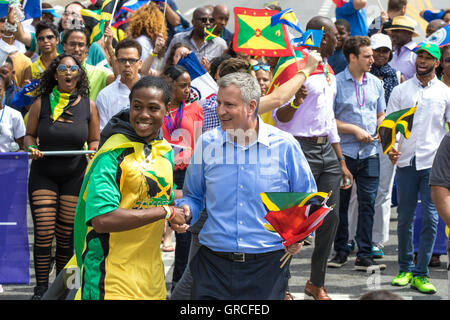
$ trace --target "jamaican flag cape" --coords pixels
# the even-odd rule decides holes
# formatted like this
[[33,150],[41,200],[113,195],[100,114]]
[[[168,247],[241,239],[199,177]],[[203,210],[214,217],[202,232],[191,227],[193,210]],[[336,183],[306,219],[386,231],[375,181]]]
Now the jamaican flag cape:
[[128,209],[143,209],[170,204],[173,200],[173,177],[174,161],[173,150],[167,141],[163,139],[161,130],[158,137],[149,143],[137,136],[129,123],[129,114],[127,109],[114,116],[102,132],[101,147],[87,168],[80,194],[75,215],[74,238],[77,264],[81,271],[82,299],[166,299],[166,290],[160,248],[160,244],[165,222],[161,220],[132,230],[99,234],[91,226],[90,221],[97,216],[114,211],[118,207]]
[[275,10],[255,9],[236,7],[234,8],[235,20],[235,31],[233,39],[233,50],[236,52],[242,52],[249,55],[256,56],[288,56],[292,54],[288,35],[284,24],[277,24],[271,27],[271,17],[279,13]]
[[413,123],[414,114],[418,107],[412,107],[414,108],[403,109],[392,113],[387,116],[383,121],[378,128],[378,133],[379,133],[384,154],[386,154],[394,145],[397,132],[401,132],[406,139],[409,139],[410,134],[412,129]]
[[290,245],[303,240],[322,224],[324,218],[332,208],[327,207],[326,202],[329,198],[329,194],[321,192],[311,193],[291,192],[268,192],[260,194],[267,213],[265,218],[270,224],[264,225],[267,230],[278,233],[283,239],[283,243],[286,247]]

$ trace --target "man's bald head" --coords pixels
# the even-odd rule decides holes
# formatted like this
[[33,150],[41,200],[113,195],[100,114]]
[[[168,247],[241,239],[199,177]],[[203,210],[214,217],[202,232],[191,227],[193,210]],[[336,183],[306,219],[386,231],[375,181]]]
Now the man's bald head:
[[194,10],[193,15],[193,19],[196,19],[208,13],[212,15],[212,11],[210,7],[209,6],[205,6],[203,7],[199,7]]
[[225,27],[228,22],[230,14],[229,10],[228,10],[227,6],[220,4],[216,6],[215,5],[213,13],[213,17],[217,26],[217,33],[215,34],[219,34]]
[[440,19],[434,19],[436,20],[432,20],[427,26],[426,31],[426,37],[428,37],[433,33],[439,29],[447,25],[447,24],[444,20]]
[[316,16],[308,21],[306,28],[308,30],[324,30],[322,41],[319,51],[323,57],[327,57],[332,55],[335,49],[337,42],[337,38],[338,32],[336,26],[330,18],[322,16]]

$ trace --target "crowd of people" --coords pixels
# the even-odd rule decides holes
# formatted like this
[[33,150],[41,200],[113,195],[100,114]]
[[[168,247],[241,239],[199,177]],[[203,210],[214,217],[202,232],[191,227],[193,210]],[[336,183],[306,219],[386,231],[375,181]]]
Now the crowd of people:
[[[81,271],[81,299],[248,299],[294,299],[289,291],[290,262],[280,267],[280,260],[286,252],[293,255],[301,251],[304,241],[284,247],[280,235],[266,230],[265,210],[260,194],[266,192],[331,192],[326,205],[335,207],[309,239],[314,245],[305,293],[317,300],[331,300],[325,288],[327,268],[341,268],[356,247],[355,270],[385,269],[383,246],[389,239],[389,226],[394,178],[398,197],[398,272],[391,285],[408,286],[428,295],[438,292],[429,279],[429,264],[445,252],[434,252],[435,241],[447,241],[439,224],[439,213],[449,225],[450,182],[448,125],[450,121],[450,44],[441,48],[432,43],[418,45],[415,21],[405,15],[408,0],[389,0],[387,8],[369,26],[365,10],[367,0],[351,0],[336,9],[336,21],[320,15],[303,22],[306,30],[324,30],[320,45],[301,49],[306,61],[296,74],[279,86],[271,86],[279,57],[246,55],[233,47],[233,32],[227,28],[231,8],[224,5],[196,7],[189,24],[172,0],[149,2],[137,9],[119,29],[106,25],[102,40],[91,42],[92,26],[85,25],[82,12],[85,6],[76,0],[67,4],[61,18],[48,3],[42,3],[43,17],[24,24],[16,20],[17,8],[10,7],[8,16],[0,19],[0,49],[4,56],[0,71],[0,152],[29,151],[31,160],[28,194],[34,229],[33,257],[36,282],[32,299],[40,300],[49,288],[49,273],[55,264],[57,275],[75,254]],[[410,139],[399,138],[385,155],[377,129],[388,114],[416,106]],[[199,99],[190,85],[194,75],[177,62],[193,53],[219,89],[209,97]],[[427,36],[450,23],[450,9],[420,13],[428,23]],[[175,259],[170,296],[166,291],[161,251],[174,252]],[[12,103],[24,86],[39,80],[33,103],[24,107]],[[70,151],[93,150],[93,155],[45,156],[45,151]],[[261,9],[283,11],[276,1],[262,5]],[[419,195],[421,221],[414,221]],[[87,9],[100,9],[103,1],[99,0]]]

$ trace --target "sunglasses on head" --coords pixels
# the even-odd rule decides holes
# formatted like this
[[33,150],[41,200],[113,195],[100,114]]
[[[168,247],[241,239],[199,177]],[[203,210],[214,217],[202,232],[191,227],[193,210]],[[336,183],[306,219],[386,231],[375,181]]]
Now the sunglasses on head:
[[446,58],[442,60],[446,63],[450,63],[450,57],[446,57]]
[[55,37],[55,35],[47,35],[45,36],[41,36],[37,37],[37,40],[40,41],[44,41],[45,39],[50,40],[54,39]]
[[60,66],[59,64],[56,70],[58,74],[64,74],[68,72],[66,71],[71,71],[69,72],[73,75],[79,74],[78,73],[80,69],[78,65],[73,65],[68,67],[68,66],[61,64]]
[[256,71],[260,70],[261,69],[265,71],[270,71],[270,66],[266,64],[262,63],[257,63],[259,64],[253,65],[253,70]]

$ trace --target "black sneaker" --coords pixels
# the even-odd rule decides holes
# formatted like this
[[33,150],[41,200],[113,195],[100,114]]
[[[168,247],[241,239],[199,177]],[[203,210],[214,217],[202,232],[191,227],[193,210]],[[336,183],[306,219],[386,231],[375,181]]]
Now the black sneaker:
[[46,291],[47,291],[48,287],[49,286],[38,286],[34,287],[34,294],[31,298],[30,300],[41,300]]
[[386,266],[385,264],[379,264],[374,261],[373,258],[369,257],[357,257],[355,261],[355,269],[357,270],[364,271],[373,270],[371,271],[379,270],[383,270],[387,267]]
[[348,255],[344,252],[340,251],[341,252],[337,252],[335,256],[329,261],[327,266],[333,268],[339,268],[343,266],[347,261],[347,259]]

